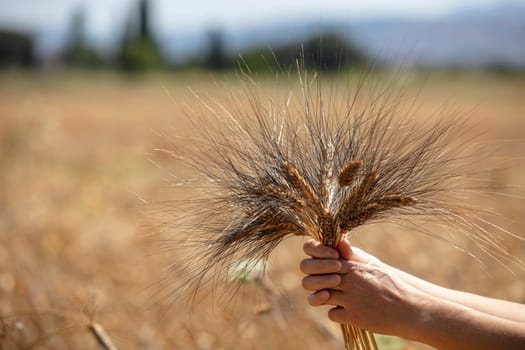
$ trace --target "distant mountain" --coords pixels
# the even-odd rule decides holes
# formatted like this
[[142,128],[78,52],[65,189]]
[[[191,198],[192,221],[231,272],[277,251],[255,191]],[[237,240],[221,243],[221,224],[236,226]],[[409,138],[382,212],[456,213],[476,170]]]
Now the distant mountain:
[[448,17],[452,19],[471,20],[510,20],[525,21],[525,3],[509,2],[504,2],[496,5],[476,6],[468,6],[456,11]]
[[478,18],[466,20],[449,19],[421,22],[408,21],[392,22],[379,22],[359,23],[349,26],[349,31],[355,40],[373,57],[397,63],[402,62],[416,65],[463,66],[484,66],[498,64],[525,68],[525,22],[515,22]]
[[473,66],[506,65],[525,69],[525,3],[504,3],[499,5],[480,7],[467,7],[443,17],[428,21],[374,21],[351,24],[348,29],[355,39],[373,56],[379,59],[385,58],[397,63],[402,62],[418,65],[445,66]]
[[[505,3],[495,6],[474,6],[466,7],[443,17],[430,20],[398,19],[375,19],[352,21],[337,19],[320,23],[316,21],[294,21],[263,27],[241,28],[223,33],[231,53],[241,52],[254,47],[277,47],[282,44],[306,39],[320,32],[338,32],[345,38],[352,41],[361,47],[372,57],[378,60],[394,64],[404,63],[420,66],[445,66],[476,67],[492,65],[506,65],[525,69],[525,3]],[[202,33],[166,36],[161,39],[165,44],[166,50],[172,57],[183,59],[189,56],[201,54],[206,46],[206,35]]]

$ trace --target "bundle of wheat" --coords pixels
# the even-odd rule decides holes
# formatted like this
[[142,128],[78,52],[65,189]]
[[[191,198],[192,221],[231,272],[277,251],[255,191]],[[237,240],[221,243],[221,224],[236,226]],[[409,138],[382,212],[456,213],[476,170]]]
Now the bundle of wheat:
[[[182,288],[193,293],[206,285],[216,286],[228,282],[228,274],[239,261],[247,262],[242,267],[248,270],[267,259],[271,251],[288,235],[310,236],[327,245],[335,247],[341,238],[360,226],[381,221],[390,221],[402,224],[436,219],[470,236],[480,248],[499,259],[509,259],[502,245],[495,244],[495,238],[478,224],[468,205],[458,200],[460,193],[478,188],[480,184],[463,181],[482,170],[466,171],[465,164],[474,164],[467,155],[473,151],[471,145],[454,145],[456,136],[461,132],[462,120],[444,118],[427,124],[415,121],[413,108],[403,110],[399,101],[400,95],[392,85],[377,85],[366,75],[356,84],[339,90],[332,86],[326,91],[319,76],[299,69],[299,89],[274,98],[258,95],[255,81],[247,74],[246,95],[231,94],[231,105],[199,99],[212,119],[194,121],[201,135],[193,139],[188,153],[162,150],[184,161],[204,176],[204,180],[190,184],[196,195],[181,216],[188,225],[178,222],[189,234],[185,244],[178,242],[177,250],[204,255],[202,262],[190,259],[190,263],[171,267],[174,275],[184,268],[189,279],[182,282]],[[342,325],[346,349],[376,349],[373,335],[365,330]],[[249,110],[237,107],[247,101],[250,106]],[[336,91],[343,91],[342,98],[336,98]]]

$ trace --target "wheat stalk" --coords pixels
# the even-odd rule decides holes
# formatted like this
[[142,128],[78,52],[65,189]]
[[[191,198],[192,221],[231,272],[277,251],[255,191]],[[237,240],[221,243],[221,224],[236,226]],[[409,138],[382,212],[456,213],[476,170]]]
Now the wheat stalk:
[[[410,110],[402,110],[391,85],[381,89],[363,79],[344,99],[337,99],[332,95],[325,96],[320,77],[299,69],[299,94],[294,91],[271,98],[257,92],[257,85],[250,75],[247,80],[246,95],[234,94],[230,96],[232,107],[220,102],[210,102],[198,95],[205,114],[214,117],[215,124],[198,120],[195,124],[201,135],[191,140],[192,150],[188,151],[189,157],[176,156],[204,177],[200,187],[191,185],[196,197],[181,213],[176,224],[189,233],[185,241],[177,240],[177,252],[201,256],[201,263],[191,259],[191,264],[175,264],[166,279],[179,278],[182,290],[194,294],[207,285],[229,284],[228,272],[240,261],[246,261],[246,270],[266,260],[273,249],[288,235],[310,236],[334,248],[342,237],[363,225],[381,221],[390,221],[403,224],[434,219],[465,233],[483,249],[497,259],[511,260],[493,234],[486,230],[457,198],[459,192],[480,189],[462,180],[481,172],[478,168],[470,172],[464,169],[471,159],[464,154],[472,148],[452,145],[461,131],[461,121],[444,119],[422,126],[414,121]],[[372,333],[342,324],[346,349],[376,349]],[[250,106],[249,111],[242,107],[246,100]],[[189,277],[181,280],[181,270]]]
[[117,347],[112,343],[111,339],[101,324],[93,322],[92,322],[87,325],[88,331],[93,335],[97,342],[103,350],[117,350]]

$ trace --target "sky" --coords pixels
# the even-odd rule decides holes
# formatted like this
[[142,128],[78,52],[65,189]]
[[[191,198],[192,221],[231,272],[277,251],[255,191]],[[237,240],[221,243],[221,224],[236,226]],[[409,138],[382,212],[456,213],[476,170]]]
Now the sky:
[[[440,16],[471,5],[489,6],[503,2],[525,3],[525,0],[324,0],[260,0],[256,1],[242,0],[151,0],[154,28],[156,32],[186,34],[202,33],[212,28],[218,28],[225,31],[238,31],[244,28],[271,27],[272,23],[281,24],[291,21],[298,22],[302,20],[321,21],[332,19],[345,19],[349,20],[371,18],[431,18]],[[125,23],[129,17],[132,8],[136,8],[137,0],[0,0],[0,29],[12,29],[37,34],[38,39],[37,50],[45,54],[59,48],[62,39],[66,38],[72,15],[78,9],[84,10],[86,17],[86,31],[88,40],[103,50],[112,47],[122,34]]]
[[[502,0],[330,0],[326,1],[300,0],[269,0],[263,1],[233,0],[152,0],[153,12],[157,28],[161,30],[177,30],[192,31],[211,26],[226,28],[243,26],[253,24],[258,25],[286,18],[300,19],[302,18],[317,19],[336,17],[345,17],[349,19],[371,17],[435,17],[465,6],[476,4],[495,4]],[[44,30],[48,28],[62,28],[66,26],[74,9],[81,7],[86,10],[88,31],[96,35],[107,34],[116,28],[121,27],[135,0],[0,0],[0,26],[35,31]]]

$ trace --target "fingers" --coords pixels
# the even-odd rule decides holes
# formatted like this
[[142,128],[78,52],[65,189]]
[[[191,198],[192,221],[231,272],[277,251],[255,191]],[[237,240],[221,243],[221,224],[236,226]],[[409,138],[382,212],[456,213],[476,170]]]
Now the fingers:
[[303,259],[300,264],[300,270],[305,274],[309,275],[330,274],[338,273],[342,267],[342,262],[337,260],[321,259]]
[[306,254],[312,256],[313,258],[324,259],[339,259],[339,253],[336,249],[328,247],[320,243],[313,240],[309,240],[303,245],[303,249]]
[[348,311],[341,307],[336,307],[329,310],[328,315],[329,319],[335,322],[340,323],[346,323],[347,315]]
[[307,275],[341,274],[339,275],[343,275],[355,270],[359,266],[361,266],[360,263],[356,263],[352,261],[343,260],[315,259],[303,259],[300,264],[300,268],[301,272]]
[[303,288],[310,291],[316,291],[333,288],[338,286],[341,282],[341,276],[336,274],[332,274],[330,275],[317,275],[307,276],[303,278],[302,283]]
[[321,290],[311,294],[308,297],[308,303],[313,306],[329,305],[338,306],[342,307],[347,305],[347,301],[345,300],[345,296],[344,292],[336,290],[331,289],[329,290]]
[[312,240],[307,241],[303,246],[304,252],[314,258],[321,259],[339,259],[348,260],[363,263],[371,263],[373,264],[380,263],[380,260],[375,257],[356,247],[351,246],[348,240],[344,239],[341,239],[336,249],[328,247],[319,242]]
[[322,290],[317,292],[316,292],[309,295],[308,299],[308,303],[312,306],[318,306],[325,305],[328,300],[329,300],[330,296],[330,292],[327,290]]
[[[346,274],[356,267],[354,262],[363,263],[369,262],[372,257],[357,248],[355,249],[360,255],[354,254],[354,253],[348,241],[344,240],[341,240],[337,247],[340,251],[333,249],[313,240],[310,240],[303,245],[304,252],[314,258],[304,259],[300,264],[300,270],[305,274],[310,275],[333,274]],[[341,254],[341,259],[337,260],[339,255]],[[349,259],[344,257],[348,257],[352,259]]]
[[347,307],[342,304],[337,304],[332,297],[333,291],[322,291],[315,293],[311,294],[309,298],[308,297],[308,302],[313,306],[330,305],[336,306],[328,311],[328,316],[331,321],[339,323],[348,324],[353,324],[356,320],[355,315],[352,315],[352,311]]

